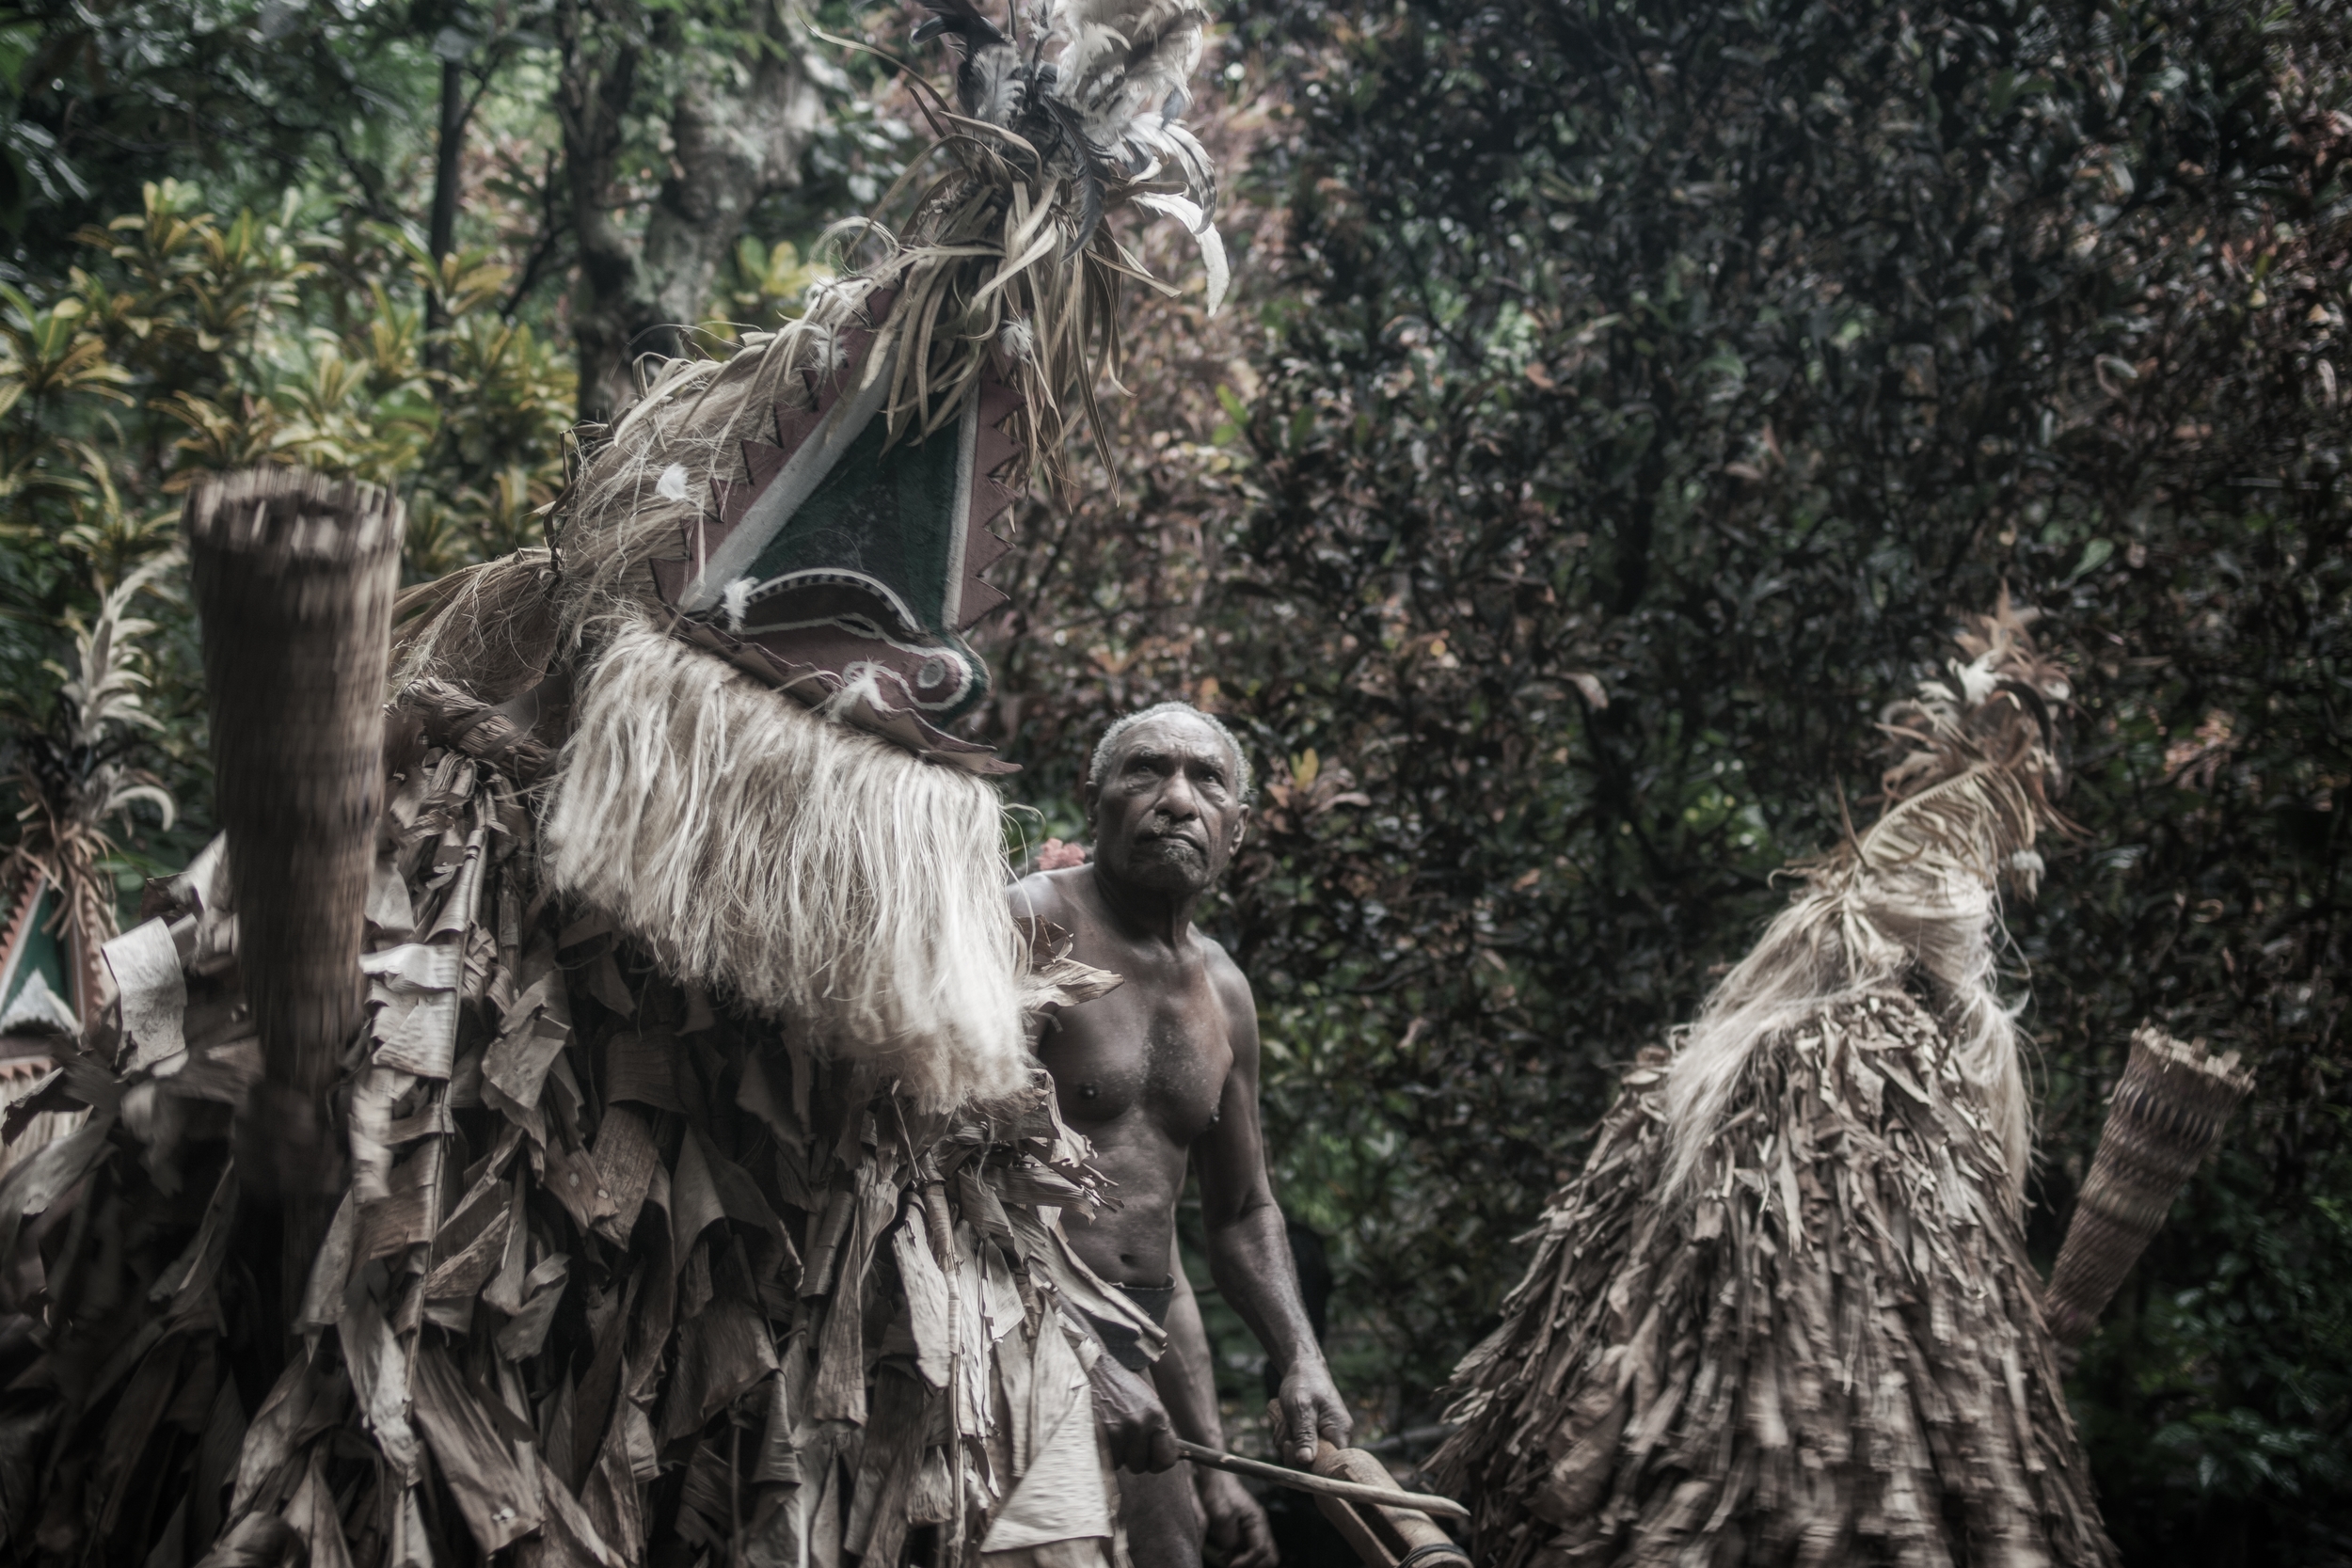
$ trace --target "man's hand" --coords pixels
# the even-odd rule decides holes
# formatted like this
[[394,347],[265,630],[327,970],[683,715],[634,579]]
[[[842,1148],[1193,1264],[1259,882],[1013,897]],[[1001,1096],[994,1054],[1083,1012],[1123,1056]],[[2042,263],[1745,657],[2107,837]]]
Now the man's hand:
[[1263,1507],[1232,1473],[1204,1467],[1197,1471],[1198,1491],[1206,1522],[1206,1537],[1223,1552],[1224,1568],[1277,1568],[1280,1559],[1272,1539],[1270,1522]]
[[1155,1390],[1144,1377],[1123,1366],[1106,1353],[1098,1356],[1090,1373],[1098,1418],[1104,1428],[1114,1463],[1127,1470],[1159,1472],[1168,1470],[1180,1458],[1170,1417]]
[[1279,1398],[1284,1423],[1284,1446],[1294,1463],[1300,1467],[1311,1467],[1316,1454],[1318,1437],[1330,1441],[1334,1447],[1344,1448],[1352,1432],[1352,1420],[1324,1362],[1319,1357],[1294,1365],[1281,1381]]

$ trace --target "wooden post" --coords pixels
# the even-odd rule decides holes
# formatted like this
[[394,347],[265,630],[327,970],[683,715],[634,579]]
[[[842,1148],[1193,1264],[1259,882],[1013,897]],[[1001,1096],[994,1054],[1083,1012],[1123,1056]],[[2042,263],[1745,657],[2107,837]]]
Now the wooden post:
[[236,472],[200,483],[184,511],[209,692],[217,817],[225,830],[243,981],[263,1055],[265,1082],[239,1129],[240,1179],[245,1191],[278,1200],[282,1220],[278,1289],[291,1318],[331,1212],[338,1158],[325,1105],[342,1052],[364,1020],[364,992],[358,966],[382,788],[382,706],[405,516],[397,498],[372,486],[280,467]]

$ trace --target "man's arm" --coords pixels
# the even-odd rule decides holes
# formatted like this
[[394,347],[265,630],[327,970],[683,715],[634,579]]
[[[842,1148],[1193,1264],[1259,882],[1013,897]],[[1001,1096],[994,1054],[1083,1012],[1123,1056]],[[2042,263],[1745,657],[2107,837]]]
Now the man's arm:
[[1095,1338],[1098,1353],[1089,1372],[1099,1423],[1104,1433],[1113,1462],[1120,1467],[1138,1472],[1161,1472],[1180,1462],[1172,1422],[1150,1377],[1125,1368]]
[[1226,1012],[1233,1058],[1216,1122],[1195,1145],[1209,1261],[1219,1289],[1263,1344],[1281,1375],[1279,1398],[1294,1462],[1311,1464],[1318,1435],[1343,1448],[1353,1425],[1331,1379],[1303,1304],[1283,1218],[1271,1192],[1261,1134],[1258,1098],[1261,1049],[1253,999],[1246,980],[1220,950],[1212,949],[1212,973]]
[[[1152,1378],[1179,1437],[1216,1449],[1225,1447],[1210,1351],[1197,1301],[1171,1237],[1170,1272],[1177,1292],[1167,1318],[1168,1345],[1152,1370]],[[1196,1465],[1193,1477],[1211,1541],[1223,1549],[1225,1568],[1275,1568],[1279,1561],[1264,1510],[1232,1473]]]

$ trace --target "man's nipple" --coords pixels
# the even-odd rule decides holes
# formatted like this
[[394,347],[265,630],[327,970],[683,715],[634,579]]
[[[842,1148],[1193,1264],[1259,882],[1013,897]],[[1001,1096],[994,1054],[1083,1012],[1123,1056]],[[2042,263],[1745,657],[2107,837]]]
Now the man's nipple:
[[1099,1098],[1100,1090],[1098,1085],[1090,1081],[1077,1085],[1076,1093],[1081,1100],[1091,1101]]

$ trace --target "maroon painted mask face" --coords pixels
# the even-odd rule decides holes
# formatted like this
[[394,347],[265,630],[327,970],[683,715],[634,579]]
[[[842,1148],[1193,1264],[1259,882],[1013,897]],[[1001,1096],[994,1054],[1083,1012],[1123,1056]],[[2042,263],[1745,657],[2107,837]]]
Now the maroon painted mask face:
[[[958,420],[923,440],[892,439],[882,412],[898,351],[893,336],[864,327],[842,334],[837,372],[815,387],[812,407],[777,410],[775,442],[746,441],[741,479],[714,480],[711,509],[687,527],[680,557],[650,562],[660,597],[680,614],[678,632],[810,704],[931,758],[985,772],[1010,771],[989,749],[952,737],[945,727],[978,705],[990,690],[986,665],[959,634],[1006,600],[977,575],[1008,547],[982,526],[1009,507],[1013,492],[994,476],[1013,467],[1021,448],[1001,427],[1020,408],[1019,399],[990,376]],[[882,324],[892,301],[882,293],[868,300],[869,317]]]
[[1097,868],[1114,880],[1162,893],[1196,895],[1210,886],[1231,863],[1246,830],[1249,808],[1241,797],[1235,757],[1227,740],[1204,721],[1179,713],[1147,720],[1120,736],[1095,789],[1091,811]]

